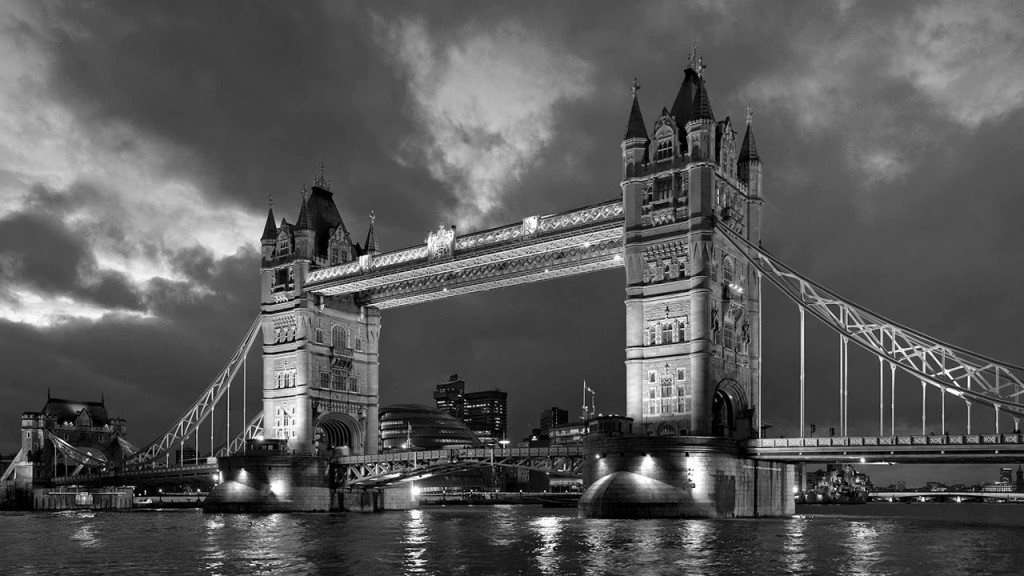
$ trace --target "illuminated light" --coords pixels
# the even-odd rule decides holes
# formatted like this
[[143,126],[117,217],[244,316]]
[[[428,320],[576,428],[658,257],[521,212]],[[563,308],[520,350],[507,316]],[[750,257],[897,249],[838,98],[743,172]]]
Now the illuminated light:
[[545,268],[544,272],[547,273],[549,273],[549,269],[547,268]]
[[256,440],[260,442],[264,441],[264,436],[261,434],[255,437]]
[[799,493],[799,489],[797,485],[796,487],[794,484],[793,489],[793,493],[795,494]]
[[622,258],[621,255],[616,254],[613,258],[613,261],[621,261]]
[[860,463],[866,463],[866,459],[863,457],[860,458]]
[[590,243],[589,241],[585,241],[583,244],[583,247],[590,247]]
[[411,488],[411,495],[413,496],[417,496],[419,495],[421,491],[419,487],[412,483]]
[[595,459],[600,459],[601,457],[601,455],[599,454],[595,454]]
[[275,480],[270,483],[270,492],[277,494],[283,493],[284,484],[279,480]]
[[444,289],[443,287],[443,292],[447,292],[448,290],[448,289],[446,286]]

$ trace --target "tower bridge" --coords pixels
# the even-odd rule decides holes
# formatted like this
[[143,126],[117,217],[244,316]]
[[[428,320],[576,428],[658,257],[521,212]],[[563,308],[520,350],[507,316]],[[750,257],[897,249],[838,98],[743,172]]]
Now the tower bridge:
[[[300,203],[297,221],[277,220],[271,205],[261,241],[261,310],[231,359],[203,394],[160,438],[117,462],[84,462],[76,474],[93,481],[148,464],[152,469],[170,451],[192,441],[199,452],[200,425],[210,426],[210,451],[226,481],[212,497],[229,501],[240,493],[254,506],[296,510],[312,501],[274,489],[276,474],[307,491],[323,490],[329,460],[345,469],[335,477],[346,487],[379,486],[456,466],[520,466],[582,475],[587,491],[580,503],[583,515],[755,516],[793,513],[794,463],[821,460],[857,460],[915,462],[979,462],[1022,454],[1019,420],[1024,411],[1024,369],[938,340],[857,305],[785,265],[763,246],[764,170],[749,110],[741,133],[731,117],[716,118],[701,60],[692,54],[671,107],[663,108],[650,128],[644,119],[636,84],[621,146],[620,197],[556,214],[530,216],[504,226],[468,234],[443,225],[428,234],[421,245],[383,252],[371,216],[365,241],[355,242],[334,201],[329,183],[322,173]],[[382,311],[485,290],[614,268],[624,270],[626,332],[624,389],[627,415],[636,423],[632,434],[590,434],[577,453],[378,453],[379,348]],[[762,291],[765,280],[795,304],[800,323],[800,434],[806,434],[805,321],[808,314],[835,332],[839,342],[838,438],[762,438],[762,377]],[[262,412],[237,431],[225,430],[220,449],[214,446],[212,416],[219,405],[230,413],[231,388],[240,370],[243,399],[246,390],[245,357],[259,339],[262,356]],[[879,398],[877,431],[849,429],[849,343],[878,358],[878,383],[856,380],[852,394]],[[921,436],[896,435],[896,372],[908,374],[922,387]],[[941,423],[945,431],[946,400],[964,404],[968,428],[964,436],[927,436],[927,391],[942,394]],[[991,435],[971,430],[971,408],[992,410],[994,425]],[[262,437],[283,449],[265,459],[240,447]],[[246,466],[259,469],[250,482],[241,478]],[[999,422],[1012,418],[1013,433]]]

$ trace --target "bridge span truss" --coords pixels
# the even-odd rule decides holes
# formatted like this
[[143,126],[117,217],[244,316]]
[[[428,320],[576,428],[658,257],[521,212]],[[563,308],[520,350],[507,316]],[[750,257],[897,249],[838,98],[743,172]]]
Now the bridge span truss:
[[546,448],[512,448],[496,449],[484,448],[397,452],[374,455],[341,457],[332,459],[332,465],[336,471],[335,485],[353,488],[369,488],[476,468],[495,466],[533,470],[557,476],[580,478],[583,454],[580,446],[558,446]]

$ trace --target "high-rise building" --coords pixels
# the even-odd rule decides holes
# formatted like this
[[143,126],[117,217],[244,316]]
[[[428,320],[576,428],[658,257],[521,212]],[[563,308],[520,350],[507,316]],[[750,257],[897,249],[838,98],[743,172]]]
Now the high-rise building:
[[540,427],[541,435],[546,436],[551,428],[564,425],[568,423],[569,415],[568,411],[556,407],[552,407],[542,411],[540,419]]
[[476,433],[485,444],[493,444],[507,438],[507,393],[497,390],[468,393],[464,395],[465,405],[465,415],[463,419],[467,426]]
[[465,381],[459,378],[458,374],[452,374],[447,382],[437,385],[433,395],[436,404],[436,408],[451,415],[460,420],[463,420],[465,416]]

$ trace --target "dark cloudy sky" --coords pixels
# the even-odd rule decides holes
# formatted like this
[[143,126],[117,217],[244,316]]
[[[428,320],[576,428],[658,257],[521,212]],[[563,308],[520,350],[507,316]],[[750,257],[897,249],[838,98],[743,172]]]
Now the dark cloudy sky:
[[[300,191],[323,162],[347,226],[362,238],[372,208],[385,250],[414,245],[442,222],[469,231],[619,196],[620,143],[629,111],[629,81],[638,76],[647,122],[674,99],[692,37],[699,39],[715,114],[741,124],[746,104],[753,107],[760,152],[765,161],[766,246],[795,268],[857,302],[939,338],[1022,365],[1020,288],[1024,283],[1024,139],[1024,3],[817,2],[574,3],[218,2],[31,2],[0,5],[0,296],[0,453],[17,450],[20,411],[40,409],[48,387],[61,397],[106,399],[112,413],[126,417],[135,443],[150,441],[197,396],[227,359],[258,309],[258,243],[270,193],[278,216],[296,217]],[[595,387],[600,411],[624,410],[623,272],[613,271],[385,312],[381,358],[381,403],[429,402],[432,386],[458,371],[474,390],[499,387],[509,392],[513,437],[525,434],[550,404],[579,412],[581,380]],[[776,293],[766,294],[765,420],[776,434],[796,435],[797,311]],[[837,342],[833,334],[812,330],[809,421],[824,429],[837,424]],[[877,432],[877,363],[855,352],[851,359],[851,432]],[[908,379],[898,393],[898,432],[920,432],[920,387]],[[963,408],[950,402],[948,429],[963,430]],[[996,475],[985,467],[947,476],[971,481]]]

